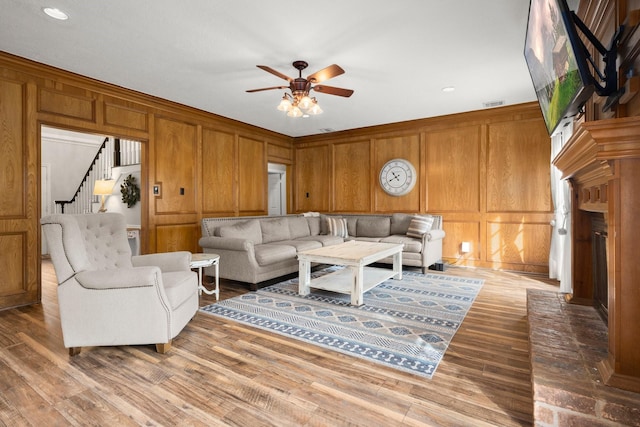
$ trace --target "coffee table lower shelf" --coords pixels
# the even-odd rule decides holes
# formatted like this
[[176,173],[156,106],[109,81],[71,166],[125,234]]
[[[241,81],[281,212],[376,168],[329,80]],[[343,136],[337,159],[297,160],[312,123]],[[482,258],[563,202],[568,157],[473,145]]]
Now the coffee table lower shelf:
[[[355,275],[358,269],[357,267],[346,267],[339,270],[311,280],[309,286],[311,288],[319,289],[346,294],[353,294],[355,285]],[[362,292],[364,293],[386,280],[394,277],[397,273],[389,269],[370,267],[363,267],[363,281]]]

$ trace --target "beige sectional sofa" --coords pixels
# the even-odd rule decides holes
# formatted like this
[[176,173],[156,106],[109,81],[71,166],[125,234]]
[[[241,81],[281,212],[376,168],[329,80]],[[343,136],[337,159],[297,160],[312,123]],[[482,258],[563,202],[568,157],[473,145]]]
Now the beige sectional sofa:
[[[205,253],[215,253],[220,255],[219,272],[221,278],[249,283],[254,290],[259,283],[298,271],[297,251],[338,244],[348,240],[360,240],[399,243],[403,243],[403,265],[425,269],[442,259],[442,240],[445,234],[442,228],[442,217],[435,215],[417,215],[396,213],[385,215],[332,214],[328,215],[308,214],[277,216],[206,218],[202,220],[202,237],[198,242]],[[416,234],[411,228],[412,220],[426,223],[431,226]],[[335,224],[346,226],[346,230],[336,229]],[[205,274],[213,276],[213,270],[205,269]],[[392,265],[392,258],[380,261]]]

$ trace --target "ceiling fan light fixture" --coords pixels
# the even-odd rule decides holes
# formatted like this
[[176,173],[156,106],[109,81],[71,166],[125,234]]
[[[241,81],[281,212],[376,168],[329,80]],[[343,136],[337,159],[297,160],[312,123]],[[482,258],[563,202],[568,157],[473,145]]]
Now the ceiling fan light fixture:
[[323,111],[319,106],[315,97],[309,97],[310,91],[314,90],[322,93],[344,97],[349,97],[353,94],[354,90],[330,86],[312,84],[320,83],[339,75],[344,74],[344,70],[336,64],[331,65],[310,75],[306,78],[302,78],[302,71],[307,68],[308,63],[304,61],[295,61],[291,64],[298,70],[299,76],[296,78],[292,78],[273,69],[264,65],[257,65],[257,67],[278,77],[287,81],[290,86],[278,86],[247,90],[248,93],[277,89],[289,89],[291,93],[285,92],[284,96],[276,108],[280,111],[285,111],[289,117],[306,117],[321,114]]
[[292,106],[291,100],[288,97],[286,93],[285,94],[277,107],[278,111],[285,111],[285,112],[290,110]]
[[296,118],[297,117],[301,117],[303,114],[302,110],[296,105],[295,105],[288,111],[287,116]]
[[316,99],[314,98],[313,97],[313,102],[311,108],[307,110],[307,113],[311,115],[315,115],[322,114],[323,111],[318,104]]
[[299,107],[304,110],[306,110],[312,107],[313,103],[312,99],[307,95],[304,95],[300,100],[298,103]]

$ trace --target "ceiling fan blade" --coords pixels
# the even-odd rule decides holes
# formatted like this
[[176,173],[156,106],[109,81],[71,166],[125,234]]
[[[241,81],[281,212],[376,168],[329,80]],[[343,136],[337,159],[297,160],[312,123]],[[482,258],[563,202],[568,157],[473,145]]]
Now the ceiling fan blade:
[[272,74],[285,80],[289,82],[293,82],[293,79],[275,70],[270,67],[263,65],[257,65],[257,67]]
[[350,97],[354,92],[353,90],[335,87],[322,85],[312,86],[312,89],[318,92],[345,97]]
[[246,90],[246,92],[250,93],[262,91],[278,89],[287,89],[290,87],[288,86],[276,86],[274,87],[261,88],[257,89]]
[[339,66],[334,64],[333,64],[308,76],[307,79],[313,83],[319,83],[342,74],[346,72]]

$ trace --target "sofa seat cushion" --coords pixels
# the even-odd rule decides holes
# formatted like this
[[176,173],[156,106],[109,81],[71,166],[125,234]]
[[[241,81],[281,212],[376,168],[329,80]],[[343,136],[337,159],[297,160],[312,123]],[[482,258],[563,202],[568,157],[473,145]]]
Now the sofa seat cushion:
[[297,240],[287,240],[279,242],[277,244],[289,245],[295,247],[297,252],[307,250],[314,249],[322,247],[321,243],[317,241],[309,240],[295,239]]
[[302,241],[307,241],[305,240],[319,242],[323,246],[329,246],[339,244],[344,242],[343,238],[337,236],[323,235],[316,235],[312,236],[304,237],[296,239]]
[[295,259],[297,254],[295,247],[291,246],[272,243],[273,244],[266,244],[256,245],[254,248],[256,261],[259,265],[263,266],[289,260]]
[[[174,310],[182,305],[186,301],[193,297],[194,292],[197,292],[197,281],[195,273],[189,270],[190,271],[182,271],[162,273],[162,280],[164,288],[166,294],[172,309]],[[192,287],[187,283],[192,282]]]
[[411,252],[414,253],[420,253],[422,250],[422,241],[405,235],[392,235],[381,239],[380,242],[385,243],[404,244],[403,253]]

